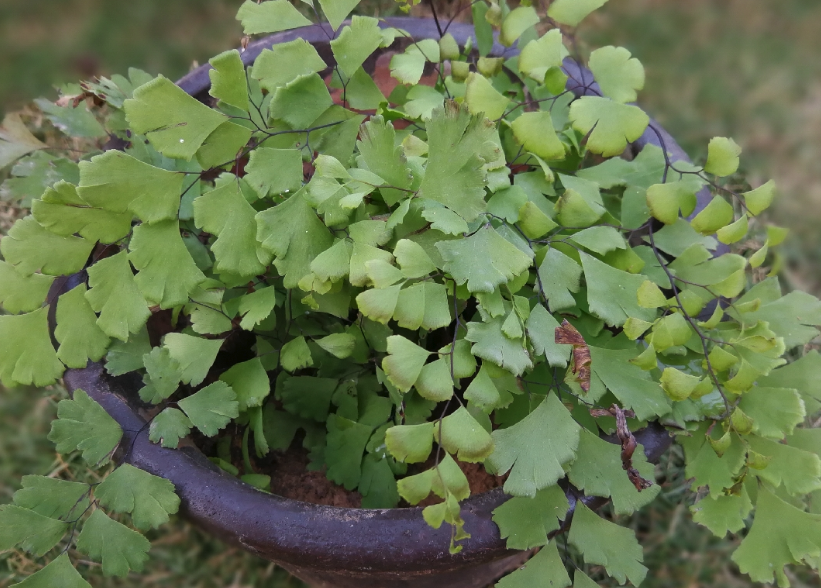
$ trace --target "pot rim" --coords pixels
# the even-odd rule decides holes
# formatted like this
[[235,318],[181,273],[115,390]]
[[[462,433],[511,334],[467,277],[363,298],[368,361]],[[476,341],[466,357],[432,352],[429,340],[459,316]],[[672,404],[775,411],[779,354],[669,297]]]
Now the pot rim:
[[[85,369],[67,369],[63,379],[70,394],[81,388],[95,400],[123,427],[124,435],[115,456],[120,463],[128,463],[173,482],[181,501],[180,513],[203,530],[265,558],[301,567],[358,572],[390,571],[395,573],[448,571],[521,553],[507,548],[492,518],[492,511],[508,499],[501,488],[473,496],[462,502],[462,515],[471,538],[461,542],[463,548],[458,554],[449,554],[450,528],[446,525],[434,530],[422,519],[422,507],[382,509],[358,509],[318,505],[262,492],[213,465],[200,451],[192,447],[166,449],[148,440],[148,423],[138,414],[140,378],[133,373],[117,377],[108,376],[101,363],[90,363]],[[328,43],[329,25],[316,25],[274,34],[249,44],[241,58],[249,66],[265,47],[300,38],[315,44]],[[642,137],[632,144],[635,154],[648,144],[666,148],[671,161],[691,161],[671,136],[652,120]],[[578,96],[599,94],[591,72],[568,57],[562,66],[569,77],[567,88]],[[415,38],[438,38],[438,32],[431,18],[395,17],[382,19],[379,25],[403,28]],[[657,460],[671,444],[667,431],[657,424],[635,433],[651,461]],[[202,65],[176,82],[191,95],[201,95],[208,89],[210,64]],[[565,488],[571,506],[559,532],[568,526],[577,498],[594,507],[604,503],[599,497],[586,497],[572,486]],[[461,46],[474,35],[472,25],[452,22],[448,30]],[[57,279],[54,286],[60,294],[85,281],[77,275]],[[519,51],[495,43],[491,55],[513,57]],[[709,189],[699,191],[696,213],[710,202]]]

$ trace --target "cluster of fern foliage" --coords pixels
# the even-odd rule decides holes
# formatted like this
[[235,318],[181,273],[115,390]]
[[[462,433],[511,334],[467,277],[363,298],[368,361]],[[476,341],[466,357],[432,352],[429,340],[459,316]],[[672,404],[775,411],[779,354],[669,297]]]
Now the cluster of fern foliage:
[[[37,105],[74,148],[50,150],[12,113],[0,128],[0,166],[15,163],[1,193],[32,208],[0,242],[0,379],[5,386],[54,384],[66,370],[102,360],[109,374],[142,373],[141,400],[156,406],[146,434],[169,449],[190,433],[226,440],[211,460],[264,492],[271,482],[251,458],[291,446],[299,430],[313,469],[362,496],[363,508],[386,508],[438,496],[421,514],[431,526],[450,525],[452,552],[471,536],[459,513],[471,490],[458,462],[481,463],[491,475],[507,475],[503,489],[510,497],[493,515],[510,549],[543,547],[527,565],[499,582],[501,588],[596,585],[581,569],[566,568],[568,557],[599,566],[618,583],[641,584],[647,573],[635,534],[578,503],[562,553],[552,537],[568,509],[562,478],[589,495],[610,498],[616,514],[630,514],[658,495],[652,468],[640,450],[631,455],[632,431],[656,420],[678,435],[697,497],[693,517],[716,534],[747,533],[732,559],[753,579],[788,586],[784,565],[821,563],[821,430],[810,426],[821,405],[819,354],[801,352],[821,323],[821,302],[802,292],[781,293],[776,248],[786,231],[756,221],[775,196],[772,182],[739,194],[725,182],[738,169],[740,148],[728,138],[712,139],[704,166],[672,161],[664,147],[646,146],[634,159],[618,157],[654,123],[633,103],[644,82],[644,68],[625,48],[605,47],[592,52],[588,63],[601,91],[579,97],[566,89],[562,26],[573,27],[603,0],[557,0],[547,7],[473,3],[476,40],[461,48],[444,27],[440,39],[418,39],[365,15],[346,20],[359,0],[318,0],[320,5],[246,1],[237,14],[247,36],[311,25],[306,13],[327,19],[333,66],[301,38],[272,46],[247,68],[238,50],[211,59],[211,106],[198,101],[167,79],[137,71],[72,87],[58,103],[41,100]],[[0,507],[0,548],[60,554],[18,586],[88,586],[69,561],[75,550],[101,562],[106,575],[142,569],[150,544],[139,532],[164,523],[180,504],[171,483],[126,464],[95,486],[40,476],[26,476],[13,504]],[[61,403],[50,436],[61,452],[80,450],[89,465],[104,465],[121,442],[123,430],[92,397],[81,390]],[[387,97],[363,66],[373,53],[390,49],[395,88]],[[767,238],[758,250],[716,255],[716,249],[742,241],[754,227]],[[231,460],[229,426],[242,433],[242,467]],[[73,274],[77,284],[46,304],[56,278]],[[492,57],[495,29],[501,45],[520,48],[513,58]],[[713,197],[697,214],[697,193],[707,186]],[[152,320],[170,327],[150,336]],[[622,446],[601,439],[617,432]]]

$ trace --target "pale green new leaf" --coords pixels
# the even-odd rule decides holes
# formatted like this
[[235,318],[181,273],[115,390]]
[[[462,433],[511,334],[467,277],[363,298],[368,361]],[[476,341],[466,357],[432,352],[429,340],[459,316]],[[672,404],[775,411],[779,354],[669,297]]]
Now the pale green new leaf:
[[85,295],[95,312],[100,313],[96,323],[105,334],[126,342],[130,334],[135,333],[141,329],[151,314],[146,301],[138,287],[125,250],[114,255],[100,260],[88,268],[89,283],[91,287]]
[[522,497],[512,497],[493,511],[493,520],[499,528],[501,537],[508,540],[506,545],[508,549],[528,550],[548,543],[548,535],[560,527],[560,523],[567,515],[569,504],[564,492],[558,485],[554,485],[537,492],[534,498]]
[[561,66],[564,58],[569,54],[563,43],[561,29],[554,28],[538,39],[527,43],[518,58],[518,68],[524,74],[542,83],[548,70],[552,68],[557,68]]
[[119,513],[130,513],[134,525],[141,530],[156,528],[168,521],[169,515],[177,512],[180,502],[171,482],[128,464],[123,464],[105,478],[95,490],[95,497],[102,506]]
[[152,419],[149,430],[149,440],[155,443],[160,443],[162,447],[176,449],[180,439],[188,435],[192,426],[190,419],[181,411],[175,408],[166,408]]
[[179,401],[178,405],[186,414],[194,426],[207,436],[214,436],[234,418],[239,415],[239,404],[235,393],[229,385],[221,381],[217,381],[207,386],[191,396]]
[[129,260],[139,272],[134,279],[146,300],[166,309],[186,304],[189,300],[189,296],[198,284],[205,280],[205,276],[196,265],[181,237],[178,220],[156,222],[151,224],[143,223],[134,228],[132,238],[129,244]]
[[610,576],[623,585],[628,579],[633,585],[639,586],[647,574],[647,568],[641,564],[643,560],[642,549],[632,530],[603,519],[579,501],[577,503],[569,535],[567,540],[582,553],[586,563],[603,565]]
[[76,187],[64,181],[60,181],[47,189],[40,199],[32,202],[32,214],[37,221],[50,232],[66,237],[77,234],[91,241],[100,241],[104,243],[114,243],[128,234],[131,228],[132,211],[113,212],[102,207],[93,207],[80,197]]
[[495,89],[489,80],[479,73],[473,72],[467,78],[465,93],[465,101],[471,114],[478,116],[483,116],[488,119],[495,120],[502,117],[510,103],[510,99],[505,96]]
[[252,276],[265,273],[266,268],[272,257],[256,239],[257,229],[255,219],[256,212],[243,196],[238,181],[228,181],[223,185],[200,196],[194,202],[194,217],[196,226],[216,235],[217,239],[210,247],[216,259],[214,269],[218,272],[228,272],[244,276]]
[[594,50],[590,56],[588,65],[605,96],[617,102],[623,103],[636,101],[638,91],[644,87],[645,73],[642,64],[626,49],[622,47],[607,46]]
[[512,573],[504,577],[495,584],[495,588],[565,588],[571,586],[571,581],[558,550],[556,540],[553,540],[536,555]]
[[394,426],[386,430],[385,438],[387,450],[397,461],[405,463],[417,463],[424,462],[430,454],[434,437],[434,423],[427,422],[416,425],[404,425]]
[[564,465],[574,459],[579,442],[580,428],[558,398],[552,393],[532,412],[516,424],[508,428],[495,430],[492,434],[496,450],[486,459],[499,474],[510,473],[504,487],[506,493],[516,496],[534,497],[538,491],[553,485],[564,476]]
[[465,239],[438,242],[436,246],[445,261],[444,268],[459,285],[467,283],[468,290],[473,293],[478,292],[492,293],[497,286],[507,283],[530,267],[533,255],[526,254],[501,236],[496,230],[489,226],[485,226],[471,236]]
[[[570,469],[569,476],[570,482],[588,495],[600,496],[612,499],[616,515],[630,514],[653,500],[659,493],[661,487],[656,484],[639,492],[628,477],[622,466],[621,447],[603,440],[584,428],[580,436],[577,457]],[[633,456],[633,465],[645,479],[653,480],[654,467],[646,461],[642,446],[638,446]]]
[[362,314],[370,319],[383,324],[387,324],[395,313],[400,293],[401,285],[397,285],[379,289],[371,289],[361,292],[356,298],[356,304]]
[[67,554],[63,553],[39,571],[29,576],[21,582],[13,585],[16,588],[91,588],[91,585],[86,582],[80,575],[71,563]]
[[642,275],[628,273],[610,266],[587,254],[580,253],[585,278],[588,290],[587,295],[590,312],[612,326],[622,326],[629,316],[650,322],[656,318],[656,310],[643,308],[639,306],[636,293],[646,278]]
[[83,512],[88,505],[88,495],[90,488],[88,484],[35,475],[27,475],[22,477],[22,488],[14,493],[14,504],[20,507],[31,510],[41,515],[54,519],[66,519],[71,520]]
[[806,513],[780,499],[763,486],[759,488],[755,516],[752,527],[732,557],[743,573],[749,574],[752,580],[758,582],[772,582],[775,578],[780,588],[790,586],[790,582],[783,570],[785,565],[796,563],[809,563],[817,559],[821,552],[821,515]]
[[733,206],[728,201],[718,195],[712,199],[710,203],[693,218],[690,225],[698,232],[704,235],[710,235],[734,221],[734,214]]
[[455,455],[460,461],[473,463],[482,462],[493,452],[494,442],[491,436],[468,411],[465,407],[461,406],[454,412],[434,424],[434,437],[450,454]]
[[774,182],[771,180],[759,187],[743,194],[745,204],[750,213],[754,215],[758,215],[770,206],[774,199],[776,192],[776,187]]
[[654,184],[647,188],[645,197],[647,205],[653,217],[668,225],[673,225],[679,220],[679,216],[687,217],[692,213],[696,205],[696,193],[699,189],[698,185],[688,181],[681,180],[659,184]]
[[63,399],[57,405],[57,418],[52,423],[48,439],[55,443],[57,451],[63,453],[79,450],[87,463],[92,466],[102,465],[108,462],[111,455],[119,444],[123,434],[121,427],[105,410],[83,390],[76,389],[72,399]]
[[449,358],[441,358],[425,365],[422,369],[418,378],[415,383],[416,390],[422,398],[435,402],[441,402],[449,400],[453,394],[453,381],[450,375],[450,363]]
[[287,342],[280,350],[280,361],[281,365],[286,371],[291,372],[314,365],[311,352],[304,337],[300,336]]
[[709,173],[719,176],[727,176],[731,175],[737,171],[739,163],[739,156],[742,150],[731,138],[719,137],[713,137],[708,144],[708,155],[704,170]]
[[633,142],[641,136],[650,121],[646,113],[636,106],[618,103],[606,98],[594,96],[584,96],[571,104],[569,116],[574,129],[585,135],[589,134],[587,141],[587,149],[607,157],[617,155],[623,152],[629,142]]
[[563,159],[565,155],[565,147],[556,134],[550,111],[525,112],[515,119],[511,125],[516,138],[526,151],[533,153],[545,160],[558,159]]
[[264,400],[270,392],[270,385],[268,377],[259,357],[247,361],[235,364],[229,369],[220,375],[220,380],[230,385],[236,395],[240,411],[244,411],[251,407],[261,406]]
[[[77,191],[80,198],[91,206],[115,213],[125,213],[129,211],[145,222],[153,222],[177,218],[183,183],[185,178],[183,174],[162,169],[143,162],[123,152],[110,150],[87,161],[80,161],[80,183]],[[206,108],[198,102],[194,101],[201,107]],[[220,124],[224,119],[220,116]],[[162,110],[166,106],[158,107]]]
[[239,51],[234,49],[219,54],[208,61],[214,69],[209,71],[209,76],[211,83],[209,94],[213,97],[227,104],[248,112],[249,108],[248,87],[245,69]]
[[23,275],[12,266],[4,261],[0,260],[0,303],[7,312],[14,314],[22,312],[29,312],[37,309],[45,302],[48,292],[55,277],[42,274]]
[[382,360],[382,367],[392,384],[403,392],[409,391],[419,377],[423,367],[430,353],[402,336],[394,335],[387,338],[387,349],[388,355]]
[[133,132],[146,136],[156,150],[168,157],[190,160],[210,134],[220,125],[227,120],[225,116],[198,101],[165,77],[160,76],[135,89],[133,98],[125,101],[123,107],[127,119]]
[[297,11],[295,7],[287,0],[272,0],[262,3],[246,0],[239,9],[236,19],[241,21],[245,35],[265,33],[274,33],[295,28],[312,25],[310,21]]
[[503,20],[500,33],[499,40],[504,46],[509,47],[528,29],[540,22],[540,18],[535,9],[531,6],[519,6],[508,13]]
[[556,0],[550,4],[547,14],[552,19],[561,24],[575,27],[592,12],[605,4],[608,0]]
[[282,203],[256,215],[257,227],[257,238],[261,243],[263,248],[276,256],[274,263],[278,271],[284,278],[284,288],[294,288],[302,278],[310,272],[311,261],[333,244],[333,238],[328,230],[305,199],[305,193],[301,190]]
[[150,548],[150,542],[141,534],[110,518],[101,509],[96,509],[85,523],[78,537],[76,546],[79,551],[86,554],[94,560],[102,561],[102,569],[105,576],[112,576],[126,577],[131,569],[136,572],[142,571],[144,562],[149,558],[147,553]]
[[351,77],[362,64],[380,45],[382,41],[382,36],[376,18],[357,16],[352,17],[351,25],[345,27],[336,39],[330,42],[331,48],[337,63],[344,73]]
[[285,43],[276,43],[269,49],[264,49],[256,59],[250,73],[251,77],[260,81],[260,86],[272,94],[278,87],[283,86],[300,76],[322,71],[328,66],[310,43],[301,38]]
[[178,362],[182,371],[181,381],[196,387],[203,381],[214,362],[222,344],[223,339],[207,339],[180,333],[173,332],[166,335],[162,345],[167,348],[172,358]]
[[61,295],[57,301],[55,337],[60,345],[56,356],[69,368],[84,368],[89,360],[97,362],[105,355],[110,339],[100,328],[96,323],[97,317],[85,296],[86,292],[86,284],[81,284]]
[[6,386],[26,385],[45,386],[53,383],[62,375],[64,368],[53,348],[49,335],[48,318],[48,308],[44,307],[27,314],[17,315],[0,315],[0,382]]
[[10,550],[17,547],[38,557],[42,556],[53,548],[62,538],[69,528],[68,523],[44,516],[34,511],[17,506],[7,504],[0,506],[0,551]]
[[60,236],[45,229],[31,215],[17,221],[0,241],[0,250],[6,262],[14,267],[21,275],[28,276],[37,272],[56,276],[73,274],[81,270],[87,261],[95,242],[75,236]]

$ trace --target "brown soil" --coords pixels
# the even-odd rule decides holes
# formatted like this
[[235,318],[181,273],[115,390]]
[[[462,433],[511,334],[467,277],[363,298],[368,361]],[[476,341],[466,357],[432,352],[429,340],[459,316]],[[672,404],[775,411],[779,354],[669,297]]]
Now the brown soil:
[[[307,471],[308,460],[307,451],[295,444],[286,451],[272,451],[269,456],[270,462],[258,468],[257,472],[269,475],[272,479],[270,490],[273,494],[315,504],[352,508],[360,508],[362,498],[359,492],[349,491],[329,480],[322,471]],[[472,496],[504,485],[505,477],[493,476],[487,473],[482,465],[457,462],[468,479]],[[437,497],[432,495],[418,505],[426,506],[442,501]],[[433,459],[415,468],[421,471],[433,466]],[[401,501],[399,507],[410,507],[406,502]]]

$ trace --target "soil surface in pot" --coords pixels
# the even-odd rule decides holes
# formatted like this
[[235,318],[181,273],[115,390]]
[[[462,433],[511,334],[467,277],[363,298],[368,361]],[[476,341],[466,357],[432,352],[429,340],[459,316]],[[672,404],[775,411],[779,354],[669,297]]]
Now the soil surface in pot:
[[[358,491],[349,491],[328,479],[323,471],[307,470],[310,462],[308,451],[301,446],[303,436],[299,433],[287,450],[271,450],[269,454],[262,458],[251,457],[255,473],[267,475],[271,478],[270,493],[284,497],[320,505],[352,508],[361,508],[362,497]],[[506,476],[495,476],[487,473],[481,464],[463,463],[456,461],[467,477],[472,496],[503,486]],[[239,471],[243,471],[243,459],[241,449],[241,435],[234,435],[232,441],[231,462]],[[192,433],[194,444],[208,456],[216,454],[214,440]],[[431,457],[427,462],[409,466],[407,476],[433,467],[435,457]],[[426,506],[442,501],[437,497],[432,495],[416,506]],[[411,507],[402,499],[397,507]]]

